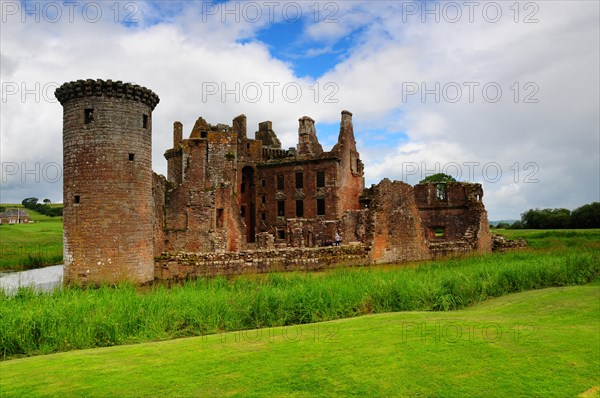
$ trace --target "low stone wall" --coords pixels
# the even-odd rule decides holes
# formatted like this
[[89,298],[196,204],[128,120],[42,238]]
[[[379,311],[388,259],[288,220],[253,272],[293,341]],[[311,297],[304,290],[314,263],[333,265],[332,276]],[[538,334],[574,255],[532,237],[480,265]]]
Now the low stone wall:
[[496,234],[492,234],[493,251],[504,251],[514,249],[519,249],[526,248],[527,244],[525,240],[521,239],[514,240],[508,239],[501,235]]
[[247,274],[288,271],[312,271],[343,266],[352,266],[365,265],[369,263],[368,249],[366,245],[346,245],[338,246],[311,248],[288,248],[273,250],[249,250],[237,252],[209,253],[164,253],[155,259],[155,279],[160,280],[182,279],[206,276]]

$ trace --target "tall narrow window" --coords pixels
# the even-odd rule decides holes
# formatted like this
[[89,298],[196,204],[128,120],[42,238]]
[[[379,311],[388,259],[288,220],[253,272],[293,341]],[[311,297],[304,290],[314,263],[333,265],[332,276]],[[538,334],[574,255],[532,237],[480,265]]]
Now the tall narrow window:
[[283,229],[278,229],[277,231],[278,239],[282,240],[285,239],[285,230]]
[[325,214],[325,199],[321,198],[320,198],[318,199],[317,200],[317,216],[324,216]]
[[277,189],[279,190],[283,190],[284,188],[284,175],[282,174],[278,175],[277,176]]
[[79,204],[80,202],[80,197],[79,195],[75,195],[74,198],[74,203]]
[[303,187],[303,174],[302,172],[299,172],[295,173],[295,183],[296,189],[302,189]]
[[87,124],[88,124],[94,121],[94,110],[91,108],[89,108],[84,110],[84,123]]
[[281,200],[277,201],[277,215],[281,217],[284,217],[285,215],[285,202],[284,200]]
[[261,196],[261,201],[264,205],[266,202],[266,196],[262,195],[264,196]]
[[304,213],[303,200],[296,200],[296,217],[304,217]]
[[222,208],[218,208],[217,210],[216,217],[216,224],[217,228],[222,228],[224,223],[224,213]]
[[131,153],[130,152],[128,157],[129,161],[134,161],[135,157],[135,154]]
[[143,115],[142,124],[144,129],[148,129],[148,123],[149,119],[148,115],[143,114],[145,115]]
[[325,187],[325,172],[323,171],[317,171],[316,174],[316,184],[317,188],[321,188]]

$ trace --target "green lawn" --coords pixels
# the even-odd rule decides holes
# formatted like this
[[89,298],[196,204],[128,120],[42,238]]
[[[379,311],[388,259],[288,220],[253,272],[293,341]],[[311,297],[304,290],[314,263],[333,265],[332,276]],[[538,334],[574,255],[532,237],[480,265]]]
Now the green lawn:
[[[0,225],[0,270],[16,270],[34,268],[49,265],[60,264],[62,260],[62,217],[49,217],[28,209],[29,214],[34,223],[22,224],[6,224]],[[23,205],[3,204],[7,208],[23,208]]]
[[596,398],[600,384],[600,286],[597,282],[591,285],[542,289],[509,295],[461,310],[448,312],[406,312],[372,315],[323,323],[229,333],[151,343],[76,351],[0,362],[0,389],[3,397],[56,396],[143,397],[244,396],[366,396],[513,397],[526,396],[549,397],[574,397],[596,386]]

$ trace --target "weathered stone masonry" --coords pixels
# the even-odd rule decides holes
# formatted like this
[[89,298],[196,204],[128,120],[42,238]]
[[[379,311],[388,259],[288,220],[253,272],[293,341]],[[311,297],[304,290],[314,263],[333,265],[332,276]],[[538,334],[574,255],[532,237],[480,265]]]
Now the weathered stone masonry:
[[[480,184],[459,183],[410,185],[386,179],[368,189],[364,188],[363,165],[356,147],[351,113],[342,110],[338,142],[329,152],[319,143],[314,120],[305,115],[299,119],[297,148],[283,149],[270,121],[260,123],[253,139],[247,137],[246,115],[234,117],[231,125],[212,125],[198,117],[188,138],[184,138],[184,127],[179,121],[173,124],[173,147],[164,152],[168,170],[166,178],[151,172],[151,141],[152,111],[160,99],[149,90],[129,83],[95,80],[65,83],[55,93],[64,108],[64,145],[65,263],[67,283],[94,284],[127,280],[142,283],[157,279],[183,278],[207,275],[294,270],[313,270],[342,265],[373,264],[427,259],[439,256],[491,251],[491,237]],[[333,246],[336,234],[342,235],[342,246]]]

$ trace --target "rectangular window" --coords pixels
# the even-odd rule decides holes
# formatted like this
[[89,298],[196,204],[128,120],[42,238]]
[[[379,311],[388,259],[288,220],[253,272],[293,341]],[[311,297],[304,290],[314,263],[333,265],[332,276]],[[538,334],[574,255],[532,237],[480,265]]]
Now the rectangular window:
[[280,174],[282,175],[277,175],[277,190],[283,190],[284,188],[284,175]]
[[135,155],[136,154],[130,153],[129,154],[129,158],[128,156],[129,161],[134,161]]
[[295,173],[295,183],[296,189],[302,189],[303,187],[303,174],[302,172],[299,172]]
[[262,212],[264,213],[261,213],[261,218],[263,221],[266,220],[266,213]]
[[148,123],[149,119],[148,115],[143,115],[143,119],[142,121],[143,127],[144,129],[148,129]]
[[261,196],[261,201],[264,205],[266,202],[266,196]]
[[80,202],[80,197],[79,195],[75,195],[74,198],[74,203],[79,204]]
[[434,235],[437,238],[445,237],[445,228],[443,227],[436,227],[433,229]]
[[281,200],[277,201],[277,215],[281,217],[284,217],[285,215],[285,202],[284,200]]
[[317,171],[316,174],[316,184],[317,188],[321,188],[325,187],[325,172],[323,171]]
[[207,132],[205,131],[201,131],[201,138],[207,138]]
[[277,231],[278,239],[283,240],[285,239],[285,230],[283,229],[278,229]]
[[303,200],[296,200],[296,217],[304,217],[304,213]]
[[325,199],[321,198],[319,199],[317,199],[317,216],[324,216],[325,214]]
[[222,228],[224,223],[224,216],[222,207],[217,209],[216,218],[216,224],[217,228]]
[[266,183],[265,179],[261,179],[260,182],[261,187],[265,187]]
[[87,124],[88,124],[94,121],[94,110],[91,108],[89,108],[84,110],[84,123]]

